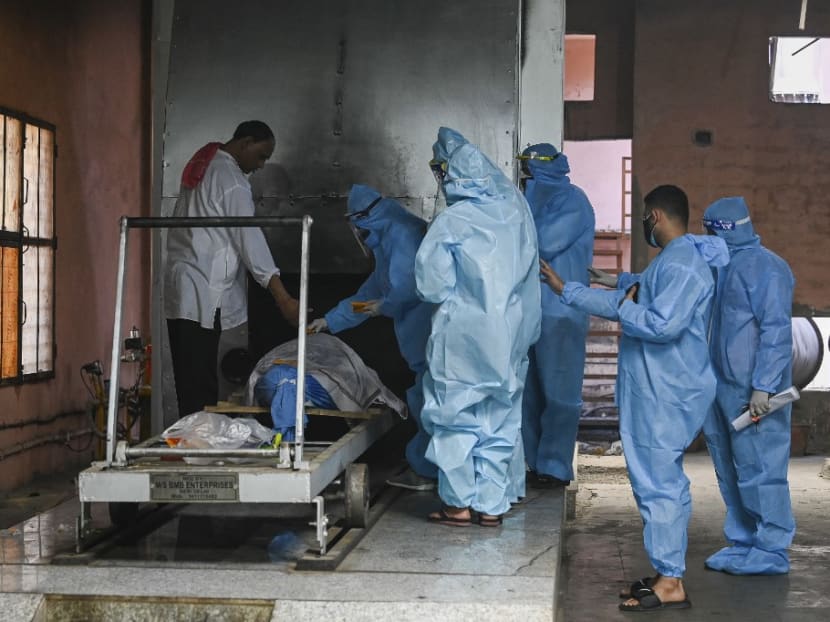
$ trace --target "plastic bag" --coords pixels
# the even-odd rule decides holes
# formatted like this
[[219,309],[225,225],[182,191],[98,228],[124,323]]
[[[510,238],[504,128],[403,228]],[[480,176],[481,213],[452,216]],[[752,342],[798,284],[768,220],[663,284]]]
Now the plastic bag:
[[232,418],[222,414],[200,411],[184,417],[165,430],[161,435],[170,447],[193,448],[209,448],[222,449],[255,448],[265,443],[270,443],[274,435],[273,431],[265,427],[252,418]]

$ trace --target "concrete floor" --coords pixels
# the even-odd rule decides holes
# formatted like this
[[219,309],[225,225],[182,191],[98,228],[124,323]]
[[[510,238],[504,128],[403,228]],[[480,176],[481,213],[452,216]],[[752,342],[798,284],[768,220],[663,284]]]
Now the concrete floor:
[[[79,507],[74,497],[0,532],[0,617],[1,621],[128,620],[338,620],[395,620],[399,622],[431,620],[520,619],[524,622],[550,622],[554,617],[565,494],[561,491],[534,491],[506,517],[503,528],[464,527],[459,528],[428,524],[424,517],[440,503],[433,493],[403,493],[397,498],[335,572],[296,571],[290,561],[269,562],[267,548],[271,535],[291,530],[311,545],[314,535],[296,506],[280,520],[253,506],[182,506],[173,518],[146,535],[123,542],[90,559],[77,559],[78,565],[63,565],[74,544],[74,519]],[[106,507],[93,506],[93,521],[101,526],[106,523]],[[55,557],[64,557],[62,564],[53,563]]]
[[[797,523],[797,531],[791,553],[791,571],[788,576],[766,577],[737,577],[704,570],[704,558],[724,546],[721,529],[724,512],[708,453],[687,454],[684,467],[692,483],[693,514],[690,525],[685,584],[693,606],[691,610],[653,613],[648,619],[674,619],[688,621],[728,620],[738,622],[805,622],[830,620],[830,480],[820,477],[825,458],[814,456],[791,459],[789,473],[792,501]],[[619,612],[617,593],[633,581],[653,573],[642,547],[642,526],[628,482],[622,457],[580,456],[580,489],[577,497],[576,520],[567,523],[563,551],[562,604],[564,615],[559,618],[570,622],[629,620],[636,614]]]
[[[427,524],[423,517],[439,503],[432,493],[404,493],[397,498],[335,572],[296,572],[291,561],[269,562],[267,548],[271,535],[290,529],[311,545],[314,536],[297,506],[280,517],[242,505],[234,511],[206,506],[183,506],[172,519],[147,534],[73,566],[51,563],[56,555],[72,550],[77,502],[65,482],[30,488],[0,503],[0,511],[22,512],[29,498],[31,517],[0,531],[0,621],[55,622],[66,620],[166,620],[199,619],[217,621],[320,620],[462,620],[479,619],[575,622],[623,620],[632,616],[618,611],[618,590],[651,571],[641,544],[641,527],[621,457],[582,456],[579,460],[579,485],[574,520],[567,522],[563,537],[564,493],[529,491],[528,500],[510,513],[501,529],[445,527]],[[829,568],[830,480],[819,477],[825,458],[810,457],[791,460],[790,479],[798,531],[792,551],[792,573],[784,577],[733,577],[703,570],[703,559],[721,546],[722,506],[708,455],[688,454],[685,466],[692,482],[693,507],[686,584],[694,607],[688,611],[652,614],[658,619],[764,621],[830,620],[830,595],[826,579]],[[103,525],[106,510],[96,505],[93,517]],[[71,497],[44,513],[43,505],[67,496]]]

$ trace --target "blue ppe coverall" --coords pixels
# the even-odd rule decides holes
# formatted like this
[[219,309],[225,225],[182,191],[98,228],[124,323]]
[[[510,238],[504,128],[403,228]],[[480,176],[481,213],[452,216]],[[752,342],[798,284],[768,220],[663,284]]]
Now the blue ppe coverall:
[[[374,254],[374,270],[354,295],[343,300],[325,315],[329,331],[334,334],[360,324],[369,318],[367,314],[353,312],[351,302],[358,301],[381,300],[380,314],[392,318],[400,352],[415,377],[415,384],[407,390],[406,397],[409,411],[419,429],[406,447],[406,456],[410,467],[421,476],[436,479],[437,467],[424,456],[429,439],[423,429],[420,415],[423,403],[422,381],[426,366],[426,346],[430,331],[430,319],[434,305],[421,301],[416,290],[414,271],[415,256],[426,230],[426,223],[409,212],[393,199],[381,198],[381,194],[368,186],[355,184],[348,197],[347,207],[351,223],[368,234],[363,242]],[[367,214],[361,213],[374,203]]]
[[788,550],[795,532],[787,475],[790,447],[791,405],[787,405],[762,419],[758,424],[737,432],[729,424],[746,408],[753,390],[777,393],[791,386],[792,360],[792,326],[791,311],[794,283],[792,272],[785,261],[762,245],[754,230],[745,201],[741,196],[717,200],[705,210],[704,224],[728,245],[731,262],[717,271],[717,286],[710,343],[711,357],[718,383],[716,401],[704,427],[704,433],[726,507],[724,534],[730,545],[706,559],[706,567],[734,574],[780,574],[789,572]]
[[691,511],[689,483],[682,466],[684,452],[698,434],[715,397],[716,379],[709,360],[707,335],[713,304],[715,285],[711,266],[723,265],[729,260],[726,246],[718,238],[685,234],[670,241],[642,273],[635,277],[625,272],[618,280],[618,286],[639,282],[638,303],[625,299],[625,289],[607,290],[592,289],[580,283],[567,283],[562,295],[562,301],[589,313],[621,322],[621,333],[616,397],[620,414],[620,432],[632,488],[644,525],[644,547],[656,572],[666,577],[682,577],[684,573],[688,523]]
[[415,274],[419,294],[426,301],[437,304],[427,348],[428,367],[424,380],[424,426],[431,437],[426,457],[439,466],[439,496],[446,505],[469,508],[491,515],[505,514],[517,487],[511,476],[524,476],[523,469],[515,469],[521,445],[521,402],[528,363],[528,349],[540,336],[540,287],[536,233],[527,203],[515,185],[479,149],[454,130],[441,127],[433,149],[434,159],[447,164],[443,186],[448,206],[433,219],[416,257]]
[[[530,470],[564,480],[573,480],[572,462],[582,404],[582,391],[585,357],[585,342],[589,327],[589,316],[581,310],[564,304],[549,287],[542,289],[542,314],[541,337],[531,350],[528,376],[524,395],[522,431],[526,460]],[[556,158],[551,161],[531,159],[525,161],[532,178],[526,181],[525,195],[533,215],[538,236],[539,254],[564,280],[589,284],[588,268],[592,265],[595,223],[594,211],[585,193],[570,182],[568,159],[549,144],[538,144],[527,148],[524,153]]]

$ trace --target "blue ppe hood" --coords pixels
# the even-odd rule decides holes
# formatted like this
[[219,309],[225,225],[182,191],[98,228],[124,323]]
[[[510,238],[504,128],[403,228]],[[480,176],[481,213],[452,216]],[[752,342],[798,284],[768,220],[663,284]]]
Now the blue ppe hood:
[[731,253],[743,248],[760,245],[760,238],[755,232],[749,214],[748,208],[743,197],[726,197],[713,202],[706,210],[704,214],[704,224],[707,228],[712,229],[717,236],[725,240]]
[[447,163],[445,180],[443,185],[448,207],[460,201],[469,200],[479,203],[491,201],[500,198],[510,199],[519,194],[518,190],[499,168],[485,155],[458,132],[450,128],[440,127],[438,133],[438,139],[433,146],[434,160]]
[[567,175],[570,171],[568,159],[564,154],[559,152],[554,146],[548,143],[540,143],[526,148],[522,153],[523,156],[530,156],[535,153],[537,156],[556,157],[552,160],[528,159],[524,163],[532,176],[534,180],[539,180],[548,183],[569,183],[569,179]]

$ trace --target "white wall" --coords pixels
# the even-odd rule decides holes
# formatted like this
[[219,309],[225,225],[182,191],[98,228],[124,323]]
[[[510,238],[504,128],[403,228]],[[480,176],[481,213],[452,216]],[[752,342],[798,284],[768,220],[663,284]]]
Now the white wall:
[[[571,171],[570,180],[585,191],[595,210],[596,230],[620,231],[622,227],[621,210],[623,193],[622,188],[622,157],[631,155],[631,140],[564,141],[563,152],[568,158]],[[630,230],[630,220],[626,225],[626,229]],[[630,200],[627,204],[630,213]]]
[[520,109],[518,150],[522,151],[525,146],[543,142],[548,142],[558,147],[562,141],[564,102],[563,95],[565,0],[524,0],[523,7],[524,14],[522,39],[524,44],[520,77]]

